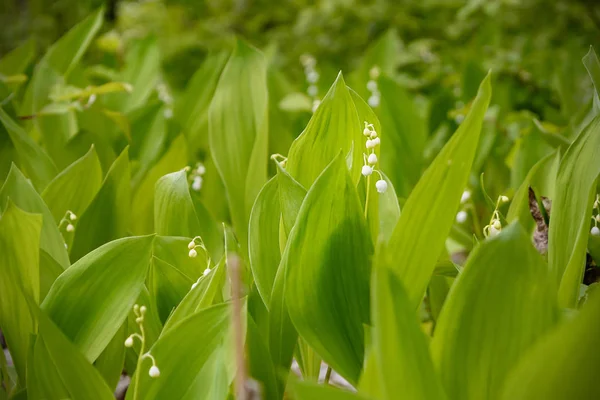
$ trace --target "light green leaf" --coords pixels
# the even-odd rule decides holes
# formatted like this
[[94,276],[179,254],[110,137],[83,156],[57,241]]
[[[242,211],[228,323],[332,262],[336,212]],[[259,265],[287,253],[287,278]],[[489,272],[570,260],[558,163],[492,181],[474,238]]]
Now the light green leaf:
[[74,264],[57,279],[43,303],[42,308],[57,325],[90,361],[94,361],[109,343],[126,318],[144,285],[152,251],[154,236],[124,238],[113,241],[87,254]]
[[419,115],[413,101],[405,90],[400,85],[390,78],[383,76],[378,81],[378,86],[381,93],[381,102],[378,115],[381,121],[383,134],[381,145],[381,168],[388,175],[400,197],[407,198],[419,180],[424,164],[424,153],[427,136],[426,125],[423,117]]
[[278,190],[281,214],[285,235],[288,236],[295,223],[299,210],[307,192],[305,188],[301,185],[279,164],[277,164],[277,170]]
[[370,258],[373,252],[373,247],[354,184],[348,174],[342,152],[335,159],[319,177],[309,191],[302,205],[295,225],[290,234],[283,258],[283,268],[287,268],[285,287],[286,302],[290,316],[298,332],[323,359],[350,382],[357,382],[363,362],[364,345],[363,334],[363,324],[369,321],[369,292]]
[[599,96],[600,90],[600,61],[592,45],[587,53],[583,58],[583,63],[591,79],[595,89],[593,100],[594,108],[596,114],[600,113],[600,100]]
[[16,150],[21,168],[25,171],[32,181],[35,187],[39,190],[43,190],[46,186],[56,175],[59,172],[53,162],[43,148],[38,145],[18,124],[14,122],[8,114],[0,107],[0,119],[8,135]]
[[39,333],[33,351],[33,360],[31,368],[34,379],[28,378],[28,383],[36,388],[32,390],[33,394],[30,398],[34,400],[42,399],[57,400],[67,398],[75,400],[87,400],[91,399],[108,400],[115,398],[112,391],[106,384],[102,376],[49,318],[38,309],[39,327]]
[[564,307],[575,308],[579,294],[579,289],[585,267],[586,247],[588,240],[590,221],[592,213],[592,205],[596,190],[596,180],[600,172],[600,116],[596,116],[592,121],[580,134],[567,150],[559,166],[556,181],[555,195],[553,199],[551,218],[551,223],[549,229],[548,259],[549,267],[560,284],[559,293],[559,304]]
[[279,391],[284,387],[278,385],[276,371],[267,346],[265,339],[253,318],[249,316],[247,322],[248,327],[246,341],[246,346],[248,353],[249,371],[249,375],[258,381],[261,385],[262,398],[275,400],[282,399],[283,393]]
[[7,76],[20,74],[24,72],[35,56],[35,41],[31,39],[3,56],[0,60],[0,74],[7,75]]
[[419,325],[416,314],[402,285],[396,276],[387,267],[383,266],[375,269],[371,294],[372,298],[373,346],[377,368],[379,372],[379,384],[386,399],[396,399],[399,392],[409,399],[430,399],[437,400],[446,398],[444,392],[436,374],[429,352],[428,343]]
[[194,287],[187,288],[189,291],[181,301],[177,307],[169,317],[164,326],[163,333],[166,332],[179,322],[192,315],[214,304],[222,302],[221,292],[225,283],[226,273],[226,259],[224,256],[220,261],[211,271],[208,275],[201,276]]
[[482,83],[469,113],[458,129],[419,180],[403,208],[401,215],[384,254],[386,258],[385,264],[391,266],[399,275],[415,308],[421,301],[437,260],[443,249],[449,232],[453,224],[463,190],[467,183],[475,153],[484,115],[491,97],[490,74]]
[[126,348],[124,345],[127,335],[127,325],[125,322],[114,336],[110,342],[94,363],[95,368],[98,370],[104,379],[108,387],[114,392],[121,376],[123,370],[125,357]]
[[128,227],[131,207],[130,170],[127,147],[115,161],[109,170],[100,189],[92,201],[79,218],[75,226],[75,234],[71,251],[72,260],[77,260],[94,249],[113,240],[126,236]]
[[188,277],[178,269],[168,263],[163,261],[153,256],[152,260],[150,272],[148,279],[151,297],[156,301],[158,311],[161,322],[165,322],[173,310],[188,292],[194,281]]
[[155,164],[151,168],[138,186],[133,195],[132,204],[132,231],[137,234],[148,234],[154,232],[154,206],[155,186],[157,182],[162,176],[174,171],[184,168],[187,164],[187,144],[184,137],[180,135],[172,142],[170,147],[163,157]]
[[291,390],[294,400],[312,400],[316,399],[325,400],[323,399],[332,400],[366,400],[368,399],[353,392],[347,391],[330,386],[319,385],[315,383],[302,381],[297,381],[291,386]]
[[40,242],[40,248],[53,258],[65,270],[70,264],[68,255],[64,246],[64,240],[54,221],[53,216],[41,198],[32,186],[18,169],[13,164],[4,184],[0,190],[0,209],[4,208],[8,198],[24,211],[28,212],[42,214],[43,220]]
[[[230,318],[231,304],[220,304],[205,309],[179,322],[171,329],[164,333],[149,351],[154,357],[161,372],[161,377],[154,379],[147,374],[151,364],[149,360],[142,364],[142,370],[135,372],[140,376],[134,376],[126,398],[130,400],[134,398],[133,393],[137,392],[140,399],[148,400],[169,398],[175,400],[182,399],[212,354],[225,338]],[[137,389],[134,383],[140,381]]]
[[268,141],[268,97],[266,77],[266,63],[262,53],[238,39],[233,53],[223,71],[209,109],[209,132],[211,155],[225,186],[233,225],[242,250],[243,257],[247,257],[248,236],[247,229],[252,206],[260,189],[266,181],[267,173],[266,161]]
[[189,143],[194,149],[199,147],[208,148],[208,115],[210,103],[213,96],[221,73],[230,55],[228,51],[223,51],[219,53],[208,55],[202,65],[194,74],[187,85],[185,93],[181,96],[179,101],[175,104],[174,115],[175,119],[179,121],[182,127],[182,131]]
[[95,149],[93,145],[86,154],[68,167],[53,179],[42,193],[42,198],[50,210],[57,225],[68,210],[79,216],[84,212],[98,192],[102,184],[102,168]]
[[25,387],[26,377],[26,365],[28,356],[30,335],[35,334],[37,327],[37,318],[31,314],[25,296],[30,297],[32,301],[39,302],[40,294],[39,245],[42,226],[42,216],[38,214],[32,214],[22,211],[9,199],[6,209],[0,218],[0,277],[0,325],[19,377],[20,384]]
[[502,399],[507,400],[544,399],[549,400],[572,399],[594,399],[600,397],[600,388],[597,384],[597,372],[600,368],[600,358],[597,351],[600,345],[600,293],[596,290],[591,296],[578,315],[571,320],[566,321],[539,341],[532,350],[522,356],[520,361],[509,377],[504,388]]
[[249,250],[250,264],[255,283],[265,305],[269,305],[275,277],[281,258],[279,248],[279,235],[280,217],[281,213],[279,203],[278,178],[275,177],[268,181],[258,195],[250,216],[249,231]]
[[168,236],[201,237],[210,253],[212,258],[219,259],[222,252],[222,238],[214,226],[214,222],[207,219],[208,213],[203,214],[203,220],[200,221],[195,205],[190,194],[186,171],[182,170],[165,175],[158,180],[155,187],[154,202],[154,228],[158,234]]
[[434,361],[439,371],[448,397],[454,399],[497,399],[508,374],[515,366],[522,355],[556,323],[558,315],[554,282],[540,256],[530,243],[530,239],[517,222],[502,230],[500,235],[485,241],[471,254],[463,271],[451,289],[439,319],[431,346]]
[[357,149],[362,149],[365,139],[362,133],[363,129],[363,121],[359,120],[358,114],[350,93],[340,73],[309,122],[306,128],[293,143],[290,149],[287,165],[288,172],[304,187],[310,187],[323,170],[336,156],[341,150],[346,155],[353,147],[351,177],[356,184],[359,180],[361,168],[363,164],[363,152]]

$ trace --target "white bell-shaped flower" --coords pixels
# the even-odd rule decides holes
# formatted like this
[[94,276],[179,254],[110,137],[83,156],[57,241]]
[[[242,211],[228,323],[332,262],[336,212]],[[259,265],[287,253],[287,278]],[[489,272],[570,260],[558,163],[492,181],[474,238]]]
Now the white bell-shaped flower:
[[124,346],[130,348],[132,347],[134,343],[133,338],[134,337],[130,336],[125,340]]
[[377,163],[378,160],[377,157],[375,153],[373,153],[368,156],[368,163],[372,165]]
[[388,185],[386,181],[382,179],[381,179],[376,182],[376,188],[378,193],[385,193],[388,187]]
[[153,378],[156,378],[160,376],[160,372],[159,368],[155,365],[154,365],[150,368],[149,372],[149,376]]
[[364,165],[361,170],[362,175],[366,177],[367,176],[371,175],[373,172],[373,168],[367,165]]
[[456,222],[460,224],[464,223],[467,219],[467,212],[463,210],[462,210],[458,212],[456,216]]
[[600,236],[600,228],[597,227],[597,226],[593,226],[595,227],[592,227],[590,233],[592,234],[590,235],[596,236]]
[[74,231],[74,227],[73,225],[69,223],[66,228],[67,233],[68,232],[72,232]]
[[190,258],[195,258],[197,255],[197,251],[195,249],[191,249],[188,254]]

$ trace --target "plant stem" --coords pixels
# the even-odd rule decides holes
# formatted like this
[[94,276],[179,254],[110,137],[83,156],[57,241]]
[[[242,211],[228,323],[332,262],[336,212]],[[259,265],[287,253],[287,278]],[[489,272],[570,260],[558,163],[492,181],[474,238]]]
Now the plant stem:
[[366,220],[368,213],[369,196],[370,192],[370,178],[371,180],[370,174],[368,177],[367,175],[366,186],[366,196],[364,214]]
[[143,324],[142,322],[139,326],[141,334],[141,347],[136,366],[135,375],[134,389],[133,396],[133,400],[137,400],[139,391],[139,378],[141,371],[141,365],[143,361],[143,357],[145,349],[145,333]]

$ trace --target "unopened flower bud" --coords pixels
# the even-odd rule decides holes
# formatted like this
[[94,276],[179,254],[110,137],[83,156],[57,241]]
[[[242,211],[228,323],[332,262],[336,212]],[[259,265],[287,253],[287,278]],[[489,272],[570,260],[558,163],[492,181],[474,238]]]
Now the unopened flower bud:
[[160,372],[159,368],[155,365],[154,365],[150,368],[149,372],[149,376],[153,378],[156,378],[160,376]]
[[592,227],[590,233],[592,234],[590,235],[596,236],[600,236],[600,228],[597,227],[597,226],[593,226],[595,227]]
[[467,219],[467,212],[463,210],[462,210],[458,212],[456,216],[456,222],[461,224],[465,222]]
[[132,347],[134,343],[133,338],[134,337],[130,336],[125,340],[124,346],[130,348]]
[[372,165],[377,163],[378,160],[376,154],[373,153],[368,156],[368,163]]
[[211,272],[210,268],[206,268],[203,272],[203,276],[205,276],[209,274]]
[[69,223],[66,228],[67,233],[68,232],[72,232],[74,231],[74,227],[73,225]]
[[195,258],[197,255],[197,251],[195,249],[191,249],[188,254],[190,258]]
[[469,200],[471,196],[471,192],[467,190],[465,190],[462,195],[461,198],[461,203],[464,203]]
[[193,249],[196,245],[194,241],[192,240],[193,241],[189,242],[188,247],[188,249],[191,249],[189,250]]
[[498,220],[494,220],[491,226],[497,230],[500,230],[502,226],[501,227],[501,222]]
[[361,170],[361,174],[364,176],[368,176],[372,174],[373,172],[373,168],[367,165],[364,165]]
[[509,198],[506,196],[502,195],[501,197],[500,195],[500,199],[502,203],[505,203],[509,201]]

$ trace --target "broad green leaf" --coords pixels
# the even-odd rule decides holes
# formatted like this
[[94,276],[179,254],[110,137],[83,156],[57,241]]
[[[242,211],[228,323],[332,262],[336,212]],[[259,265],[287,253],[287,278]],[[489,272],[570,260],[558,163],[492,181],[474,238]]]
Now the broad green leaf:
[[226,273],[226,259],[224,256],[219,263],[212,269],[210,274],[201,276],[194,287],[190,287],[189,291],[181,301],[177,307],[169,317],[164,326],[163,333],[166,332],[179,322],[192,315],[214,304],[221,302],[220,295],[225,283]]
[[130,170],[127,147],[112,165],[107,174],[99,191],[80,217],[75,225],[75,234],[71,251],[71,258],[76,261],[89,252],[110,241],[126,236],[128,227],[131,207]]
[[548,262],[551,270],[560,284],[559,293],[559,304],[564,307],[575,308],[579,294],[579,289],[585,267],[586,247],[588,239],[593,200],[596,192],[596,180],[600,172],[600,116],[596,116],[592,121],[580,134],[567,150],[559,165],[556,181],[555,195],[553,199],[551,218],[551,223],[549,229]]
[[194,149],[199,147],[208,148],[208,116],[209,106],[214,93],[221,73],[228,59],[229,54],[226,50],[219,53],[208,55],[200,68],[194,74],[186,87],[185,93],[181,96],[174,109],[174,116],[181,124],[183,133],[190,144]]
[[541,131],[533,119],[529,118],[518,126],[519,131],[519,136],[515,144],[514,155],[511,167],[511,187],[516,188],[522,184],[531,168],[541,159],[548,155],[552,151],[552,147],[546,143]]
[[[43,107],[49,103],[49,96],[55,84],[64,84],[69,75],[77,65],[98,31],[102,24],[104,9],[100,8],[74,27],[50,47],[42,59],[37,65],[30,83],[27,88],[21,111],[22,114],[35,116]],[[67,142],[78,130],[74,110],[62,115],[39,117],[33,118],[33,125],[40,134],[48,152],[56,164],[61,168],[69,164],[64,149]]]
[[0,191],[0,210],[5,208],[8,197],[18,207],[27,212],[41,214],[43,218],[42,230],[40,240],[40,248],[47,253],[65,270],[70,264],[67,252],[65,248],[63,238],[55,223],[52,215],[45,204],[42,199],[18,168],[13,165]]
[[222,237],[216,235],[213,221],[207,220],[208,214],[203,215],[203,220],[200,220],[197,210],[190,194],[186,170],[181,170],[166,175],[159,179],[155,185],[154,204],[154,228],[158,234],[168,236],[201,237],[210,253],[212,258],[219,259],[222,252]]
[[0,217],[0,277],[0,327],[7,343],[22,386],[26,384],[26,366],[29,348],[30,335],[35,334],[37,327],[37,319],[30,312],[25,296],[30,297],[32,301],[39,302],[40,294],[39,245],[42,226],[42,216],[38,214],[32,214],[22,211],[10,199],[4,212]]
[[188,255],[189,251],[188,246],[191,238],[179,237],[157,236],[154,242],[153,256],[167,263],[181,272],[188,279],[195,281],[205,270],[210,259],[210,255],[200,248],[197,248],[197,256],[193,258]]
[[276,373],[265,339],[262,334],[253,318],[250,315],[247,322],[248,328],[246,340],[246,345],[248,353],[249,365],[248,374],[260,383],[261,387],[262,398],[276,400],[281,399],[283,395],[279,390],[283,388],[278,385]]
[[278,178],[275,177],[268,181],[258,195],[250,216],[249,231],[249,252],[250,264],[255,283],[265,305],[269,306],[274,281],[281,258],[279,246],[280,207],[278,185]]
[[150,292],[156,303],[161,322],[165,322],[173,310],[188,292],[194,281],[174,266],[158,258],[154,257],[152,259],[150,272],[148,278]]
[[342,152],[335,159],[319,177],[308,192],[291,233],[283,256],[282,267],[287,269],[285,287],[286,302],[290,316],[298,332],[323,359],[350,382],[357,382],[363,362],[364,347],[363,326],[369,319],[369,292],[370,258],[373,252],[373,247],[353,181],[348,174]]
[[316,399],[339,400],[366,400],[368,399],[356,393],[329,386],[325,386],[310,382],[298,381],[291,385],[292,400],[311,400]]
[[357,183],[360,177],[360,173],[363,163],[363,151],[357,149],[362,149],[365,141],[363,134],[363,121],[359,120],[358,114],[350,93],[340,73],[312,117],[305,129],[293,143],[290,149],[287,165],[288,172],[305,188],[310,187],[326,166],[336,157],[340,150],[346,155],[353,148],[351,159],[352,163],[351,175],[353,182]]
[[194,381],[189,387],[186,393],[180,400],[197,400],[204,399],[208,400],[217,399],[227,399],[231,382],[228,376],[226,366],[225,352],[221,346],[216,349],[204,365]]
[[600,345],[600,293],[596,290],[582,309],[572,320],[565,321],[558,327],[539,341],[532,350],[523,355],[506,382],[501,398],[505,400],[538,399],[556,400],[563,399],[594,399],[600,397],[600,389],[597,384],[597,372],[600,367],[600,360],[597,350]]
[[599,96],[600,90],[600,61],[592,45],[587,54],[583,58],[583,63],[592,81],[593,85],[595,89],[593,100],[594,108],[596,114],[600,113],[600,100]]
[[[209,358],[225,338],[231,315],[231,304],[220,304],[205,309],[179,322],[171,329],[162,335],[149,351],[155,358],[162,377],[154,379],[147,374],[151,364],[150,360],[145,360],[140,371],[136,371],[126,397],[129,400],[134,398],[134,393],[139,394],[137,398],[146,400],[170,398],[174,400],[183,398]],[[138,381],[139,386],[135,387]]]
[[90,363],[79,350],[44,313],[38,310],[39,326],[39,331],[33,351],[33,362],[30,367],[36,379],[29,379],[30,385],[36,388],[32,390],[35,394],[28,398],[35,400],[41,399],[58,400],[66,398],[75,400],[102,399],[110,400],[114,398],[112,391],[107,385],[102,376]]
[[419,180],[424,164],[424,153],[427,134],[425,120],[419,115],[413,101],[405,90],[392,79],[384,76],[378,80],[378,86],[381,93],[381,103],[378,112],[382,127],[383,135],[381,141],[381,167],[393,183],[399,197],[407,198],[413,188]]
[[395,399],[399,393],[409,399],[444,399],[445,395],[437,376],[429,352],[428,343],[419,325],[415,311],[402,285],[393,272],[389,271],[387,267],[383,266],[375,269],[371,294],[372,298],[373,346],[377,368],[379,372],[379,384],[386,399]]
[[259,191],[266,181],[267,169],[266,161],[268,141],[268,97],[266,77],[266,63],[263,54],[239,39],[222,73],[209,109],[209,132],[211,155],[225,186],[233,226],[242,249],[243,257],[247,257],[248,235],[247,229],[252,206]]
[[279,164],[277,164],[277,170],[278,190],[281,214],[285,235],[288,236],[295,223],[299,210],[307,192],[305,188],[301,185]]
[[149,265],[154,240],[154,236],[124,238],[113,241],[94,250],[80,259],[61,275],[56,281],[42,304],[42,308],[65,334],[90,361],[94,361],[109,343],[126,318],[143,287]]
[[554,187],[557,172],[560,161],[560,152],[556,151],[539,160],[530,170],[522,183],[515,193],[506,216],[508,223],[518,219],[522,226],[528,228],[534,225],[534,221],[531,216],[529,204],[529,187],[533,188],[537,196],[543,195],[550,198],[554,198]]
[[509,373],[516,365],[522,355],[556,323],[558,316],[554,283],[541,257],[533,247],[528,236],[517,222],[502,230],[500,235],[487,240],[474,250],[457,280],[451,289],[439,319],[431,346],[432,355],[449,398],[454,399],[497,399]]
[[125,322],[114,336],[110,342],[94,363],[95,368],[98,370],[104,379],[108,387],[114,392],[121,376],[123,370],[125,357],[126,348],[124,345],[127,335],[127,326]]
[[0,107],[0,119],[11,141],[17,152],[19,164],[32,181],[35,187],[39,190],[43,190],[56,175],[58,171],[54,163],[47,154],[44,149],[37,144],[18,124],[14,122],[8,114]]
[[400,218],[384,253],[386,258],[385,265],[389,265],[400,277],[415,308],[420,303],[438,258],[444,247],[446,239],[453,224],[463,190],[467,183],[475,153],[484,115],[491,97],[491,78],[489,74],[481,84],[479,92],[472,105],[470,112],[455,133],[422,176],[412,192],[403,208]]
[[15,75],[23,73],[34,58],[35,52],[35,43],[33,39],[31,39],[3,56],[0,60],[0,74],[7,76]]
[[163,157],[155,164],[151,168],[138,186],[133,195],[132,202],[132,231],[137,234],[148,234],[154,232],[154,199],[156,182],[164,175],[183,168],[187,165],[187,145],[184,137],[180,135],[172,142],[170,147]]
[[68,210],[79,216],[84,212],[98,192],[102,184],[102,169],[95,148],[91,147],[89,151],[82,157],[68,167],[55,177],[42,193],[42,198],[50,210],[57,225],[64,216]]

